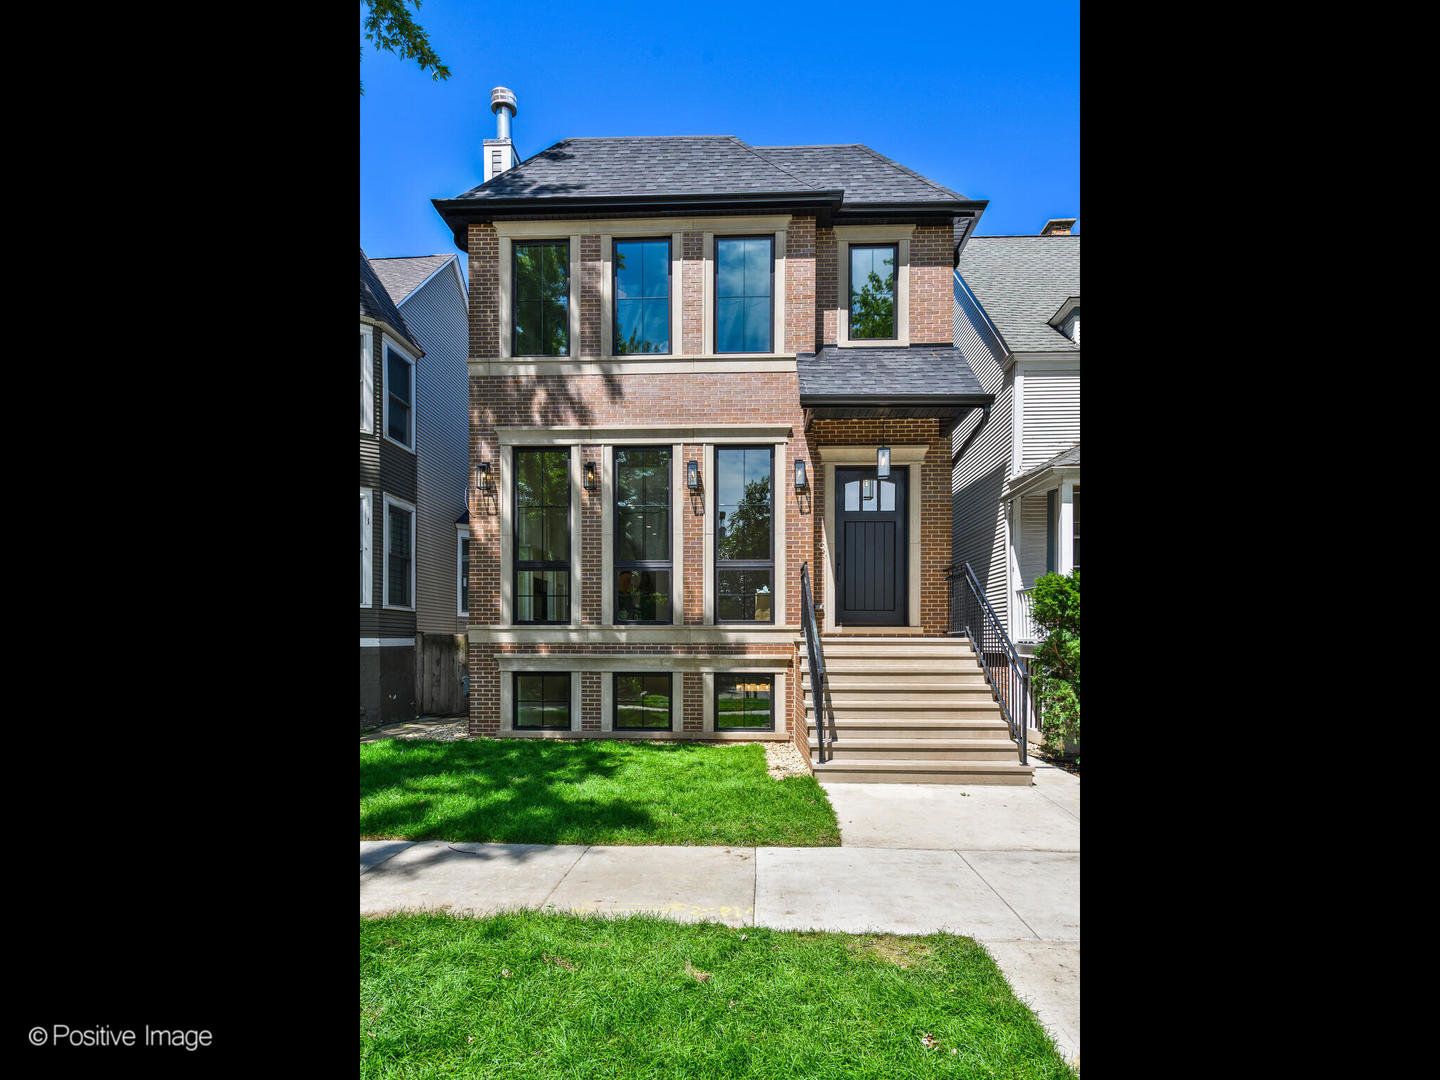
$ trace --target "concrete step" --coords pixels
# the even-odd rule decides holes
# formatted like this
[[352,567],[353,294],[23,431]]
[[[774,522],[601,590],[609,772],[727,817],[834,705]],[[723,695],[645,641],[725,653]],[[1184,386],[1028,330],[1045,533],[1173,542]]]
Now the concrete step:
[[[873,719],[894,718],[908,720],[947,721],[1001,721],[1002,715],[999,705],[992,700],[958,701],[948,697],[930,698],[917,696],[888,701],[867,698],[859,699],[830,695],[825,704],[825,716],[840,720],[864,721]],[[815,716],[814,700],[807,692],[805,699],[807,717]]]
[[845,783],[888,783],[1029,786],[1033,784],[1034,765],[1020,765],[1017,760],[1002,762],[980,761],[882,760],[836,759],[814,764],[814,774],[818,780]]
[[[822,637],[821,642],[824,657],[828,662],[831,657],[860,658],[879,658],[897,656],[948,658],[958,656],[974,656],[973,649],[967,641],[947,641],[943,639],[916,639],[904,640],[899,644],[856,641],[848,639],[827,639]],[[806,649],[802,643],[802,653]]]
[[[972,739],[950,738],[915,739],[903,737],[881,738],[854,738],[842,728],[837,738],[826,740],[827,757],[833,752],[834,760],[1008,761],[1018,762],[1018,747],[1011,739]],[[819,740],[811,733],[809,743],[813,762],[818,752]]]
[[[920,698],[934,704],[955,707],[993,702],[993,695],[988,684],[972,685],[961,685],[927,682],[917,682],[900,685],[886,681],[848,682],[842,686],[829,685],[828,676],[825,691],[826,700],[837,707],[840,702],[852,703],[868,701],[902,703]],[[802,682],[802,692],[807,698],[812,695],[808,682]]]
[[[826,674],[869,672],[896,673],[975,674],[983,676],[983,668],[974,657],[941,658],[873,657],[832,657],[827,655],[824,659]],[[801,670],[809,671],[808,655],[801,653]]]
[[[869,719],[827,719],[825,726],[828,734],[834,734],[838,737],[858,739],[908,739],[915,740],[948,739],[970,740],[979,739],[1013,742],[1008,725],[998,717],[994,719],[908,718],[882,716]],[[807,718],[807,733],[813,735],[818,728],[812,715]]]
[[[872,671],[850,672],[826,670],[826,685],[832,693],[855,688],[892,688],[897,691],[915,690],[923,691],[927,688],[988,689],[988,685],[982,673],[964,674],[925,672],[876,672]],[[808,672],[802,672],[802,688],[808,692],[811,682]]]

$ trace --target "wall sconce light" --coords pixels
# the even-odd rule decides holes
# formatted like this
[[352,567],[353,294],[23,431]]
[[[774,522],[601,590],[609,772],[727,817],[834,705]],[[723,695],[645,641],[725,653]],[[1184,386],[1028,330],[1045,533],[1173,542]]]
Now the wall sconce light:
[[584,488],[588,491],[595,491],[598,487],[598,475],[597,466],[594,461],[586,461],[584,465]]
[[489,493],[492,489],[491,463],[487,462],[479,462],[476,466],[476,487],[483,493]]
[[796,459],[794,469],[794,485],[797,492],[801,491],[807,486],[806,465],[803,460]]
[[880,446],[877,451],[877,476],[880,478],[888,478],[890,475],[890,448],[887,446]]
[[700,481],[698,461],[693,459],[687,461],[686,468],[686,486],[692,492],[697,492],[700,488]]

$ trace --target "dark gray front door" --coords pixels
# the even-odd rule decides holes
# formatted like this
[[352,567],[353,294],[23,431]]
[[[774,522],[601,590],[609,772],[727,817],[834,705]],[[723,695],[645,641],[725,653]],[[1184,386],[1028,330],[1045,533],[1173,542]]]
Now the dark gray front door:
[[892,467],[890,477],[878,480],[875,468],[835,468],[836,573],[837,596],[836,623],[844,625],[908,625],[908,546],[907,467]]

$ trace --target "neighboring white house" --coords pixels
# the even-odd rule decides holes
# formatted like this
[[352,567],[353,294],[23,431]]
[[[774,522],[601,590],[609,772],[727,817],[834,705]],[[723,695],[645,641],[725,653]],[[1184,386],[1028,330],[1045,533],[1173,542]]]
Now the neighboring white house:
[[991,605],[1022,655],[1032,653],[1035,640],[1028,618],[1030,589],[1046,571],[1066,573],[1080,564],[1080,357],[1079,330],[1080,236],[1069,231],[1075,219],[1052,219],[1037,236],[975,236],[963,247],[954,276],[954,328],[956,345],[963,350],[984,390],[996,396],[988,415],[966,421],[955,431],[952,444],[952,528],[954,560],[970,563]]

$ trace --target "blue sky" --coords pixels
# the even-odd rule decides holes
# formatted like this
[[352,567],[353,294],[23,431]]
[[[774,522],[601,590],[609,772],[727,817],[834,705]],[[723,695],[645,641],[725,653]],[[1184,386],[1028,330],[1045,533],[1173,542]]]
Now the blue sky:
[[482,181],[482,140],[495,134],[490,88],[507,85],[518,97],[512,135],[522,160],[567,136],[731,134],[752,145],[861,143],[971,198],[990,200],[977,234],[1034,234],[1051,217],[1079,217],[1079,3],[1045,1],[792,5],[779,2],[664,7],[652,4],[483,3],[478,0],[425,0],[414,15],[452,75],[440,82],[361,38],[360,154],[361,245],[372,258],[453,252],[457,248],[429,199],[453,197]]

